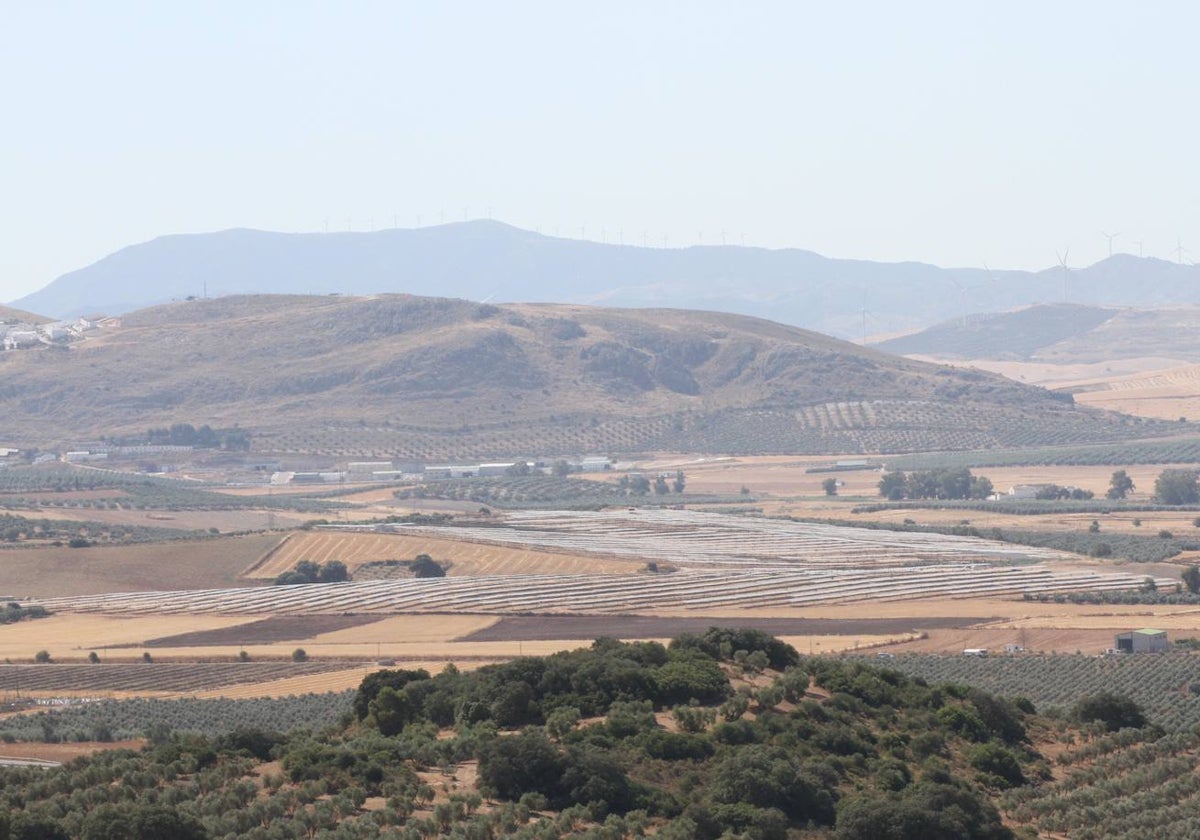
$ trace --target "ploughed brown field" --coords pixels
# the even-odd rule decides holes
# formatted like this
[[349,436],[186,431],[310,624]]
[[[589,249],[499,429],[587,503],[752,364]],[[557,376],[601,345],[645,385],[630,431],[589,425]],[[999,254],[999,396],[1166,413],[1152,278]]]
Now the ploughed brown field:
[[[626,616],[527,616],[505,617],[490,626],[463,637],[461,641],[589,640],[604,636],[622,639],[639,639],[672,637],[682,633],[701,633],[714,625],[727,622],[713,618],[630,615]],[[907,617],[847,619],[825,618],[773,618],[750,617],[737,621],[738,626],[755,628],[776,636],[875,636],[898,635],[936,628],[950,628],[974,625],[989,619],[946,616]]]
[[361,626],[383,620],[383,616],[337,616],[324,615],[300,617],[277,616],[227,627],[183,633],[146,640],[141,646],[148,648],[165,647],[224,646],[248,644],[267,644],[276,642],[304,640],[324,634]]

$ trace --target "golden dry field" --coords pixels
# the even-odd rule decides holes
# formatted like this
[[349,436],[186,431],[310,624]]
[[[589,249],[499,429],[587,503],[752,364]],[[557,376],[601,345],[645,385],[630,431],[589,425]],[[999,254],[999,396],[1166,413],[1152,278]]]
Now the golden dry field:
[[444,564],[449,562],[448,574],[454,576],[506,574],[580,574],[585,573],[630,574],[642,571],[644,563],[492,545],[480,542],[398,534],[353,533],[309,531],[293,533],[260,565],[247,571],[244,576],[249,579],[270,580],[291,569],[302,560],[324,563],[334,559],[343,562],[352,571],[368,562],[388,560],[410,560],[423,552]]
[[[877,489],[880,473],[874,470],[810,473],[806,469],[832,465],[840,457],[802,458],[777,456],[747,457],[697,460],[669,459],[639,462],[638,467],[647,471],[683,469],[686,477],[688,490],[697,493],[736,494],[745,486],[758,498],[758,504],[787,504],[798,496],[807,508],[823,515],[857,503],[879,500]],[[1046,466],[1032,465],[1021,467],[989,467],[975,469],[975,473],[990,478],[997,490],[1005,491],[1014,484],[1055,483],[1090,489],[1102,497],[1115,466]],[[1130,500],[1147,500],[1151,494],[1155,477],[1168,465],[1136,465],[1125,468],[1137,486]],[[821,484],[831,476],[842,482],[836,498],[827,498]],[[889,456],[870,456],[886,466]]]
[[[56,662],[81,662],[95,649],[105,662],[137,661],[148,651],[156,662],[234,661],[242,650],[255,662],[286,660],[300,647],[315,661],[348,664],[333,670],[259,683],[212,688],[190,696],[254,697],[352,689],[383,660],[435,671],[449,661],[468,668],[521,655],[540,655],[587,645],[581,638],[470,639],[500,621],[498,615],[397,615],[333,630],[319,621],[287,638],[268,638],[252,625],[271,615],[106,615],[60,613],[44,619],[0,628],[0,657],[27,663],[39,649],[47,649]],[[419,534],[373,534],[314,530],[224,538],[119,547],[0,551],[0,592],[47,597],[144,590],[218,588],[270,581],[302,560],[344,562],[352,570],[376,560],[408,560],[423,552],[450,564],[449,575],[596,574],[629,575],[645,570],[645,560],[603,557]],[[937,597],[749,609],[710,607],[670,610],[642,608],[632,612],[655,617],[702,617],[714,624],[737,624],[760,618],[836,619],[847,623],[843,630],[781,636],[803,653],[918,650],[958,653],[965,647],[1001,648],[1018,643],[1035,652],[1097,652],[1112,645],[1113,634],[1148,625],[1169,631],[1171,637],[1200,636],[1200,608],[1079,606],[1007,598]],[[1164,528],[1185,536],[1195,532],[1190,514],[1163,512],[1111,515],[1069,514],[1029,517],[994,511],[905,510],[852,515],[852,506],[877,500],[878,472],[805,473],[808,468],[832,463],[837,457],[704,458],[668,455],[638,464],[643,470],[685,471],[689,492],[735,494],[744,486],[760,497],[753,504],[768,513],[847,520],[902,521],[1006,527],[1085,530],[1094,518],[1107,531],[1153,534]],[[1079,486],[1104,495],[1113,467],[1006,467],[974,470],[1003,490],[1012,484],[1049,482]],[[197,528],[211,516],[215,528],[232,526],[234,517],[266,517],[265,512],[72,511],[55,508],[47,513],[65,518],[135,516],[127,523]],[[392,488],[373,487],[342,498],[358,506],[336,518],[347,523],[398,510]],[[1055,564],[1055,570],[1083,569],[1178,577],[1178,565],[1167,563],[1132,567],[1082,559]],[[1134,500],[1147,499],[1162,465],[1128,468],[1137,486]],[[862,618],[901,619],[906,630],[870,633]],[[836,498],[825,497],[820,484],[832,475],[845,483]],[[163,637],[220,631],[220,641]],[[437,500],[410,500],[403,507],[438,509]],[[628,621],[613,615],[609,634],[622,635]],[[649,637],[663,640],[671,633],[661,628]],[[955,616],[955,627],[936,624]]]
[[140,646],[143,641],[168,633],[190,632],[228,627],[244,622],[244,618],[227,616],[173,616],[113,617],[95,614],[53,614],[45,618],[0,626],[0,659],[30,660],[37,651],[45,649],[57,660],[85,660],[90,651],[104,652],[105,647],[132,646],[117,655],[133,658],[136,652],[131,647]]
[[1200,418],[1200,365],[1194,364],[1126,376],[1114,376],[1077,383],[1076,403],[1138,415],[1171,420],[1179,417]]
[[95,594],[149,590],[218,588],[238,585],[238,575],[281,539],[278,534],[259,534],[113,546],[94,546],[85,548],[47,547],[0,550],[0,593],[13,598]]
[[1009,362],[989,360],[948,360],[914,356],[918,359],[963,367],[972,367],[997,373],[1019,381],[1048,388],[1072,391],[1077,404],[1151,418],[1173,420],[1182,416],[1194,419],[1200,418],[1200,366],[1177,359],[1161,357],[1122,359],[1092,363]]

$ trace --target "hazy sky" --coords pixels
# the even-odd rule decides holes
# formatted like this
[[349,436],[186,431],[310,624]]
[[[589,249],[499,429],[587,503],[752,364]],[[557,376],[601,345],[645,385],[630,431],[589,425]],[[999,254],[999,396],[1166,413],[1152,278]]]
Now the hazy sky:
[[4,126],[0,137],[0,300],[10,300],[128,244],[165,234],[243,227],[293,231],[423,225],[487,216],[551,234],[663,245],[727,242],[810,249],[831,256],[1020,268],[1043,268],[1068,246],[1072,265],[1094,262],[1109,251],[1100,231],[1119,232],[1115,249],[1168,257],[1179,236],[1200,260],[1199,131],[1194,82],[1200,78],[1200,6],[1191,3],[1021,2],[870,3],[534,2],[36,2],[0,0],[0,68]]

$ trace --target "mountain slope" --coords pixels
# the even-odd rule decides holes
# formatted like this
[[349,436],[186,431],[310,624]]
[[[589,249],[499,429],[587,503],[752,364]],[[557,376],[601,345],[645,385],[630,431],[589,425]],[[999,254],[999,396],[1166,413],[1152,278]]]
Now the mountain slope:
[[874,345],[877,349],[901,355],[917,355],[964,359],[1029,359],[1048,346],[1083,334],[1113,317],[1115,310],[1069,304],[1050,304],[1031,307],[1013,312],[974,315],[941,323],[920,332],[884,341]]
[[8,434],[34,446],[97,434],[130,433],[178,422],[250,428],[259,448],[344,455],[379,454],[418,458],[494,457],[661,450],[712,452],[884,452],[1117,439],[1161,433],[1174,428],[1074,407],[1069,398],[988,374],[904,360],[808,331],[743,316],[673,310],[623,310],[548,304],[482,305],[459,300],[391,295],[361,298],[300,296],[233,297],[165,305],[127,315],[123,327],[64,348],[0,354],[0,409]]
[[1124,359],[1147,359],[1151,358],[1200,361],[1200,307],[1179,307],[1155,309],[1110,309],[1063,304],[1056,304],[948,321],[922,331],[875,344],[876,349],[903,355],[928,356],[947,359],[1032,361],[1059,364],[1088,364]]
[[912,262],[891,264],[831,259],[806,251],[717,246],[664,249],[571,240],[545,236],[489,220],[408,230],[398,229],[366,233],[290,234],[245,230],[163,237],[123,249],[90,266],[65,275],[15,304],[61,317],[104,311],[113,314],[191,296],[261,293],[364,294],[391,292],[444,295],[491,301],[555,300],[629,307],[688,307],[765,317],[845,337],[920,328],[971,311],[997,311],[1061,298],[1064,286],[1071,300],[1092,305],[1159,305],[1200,301],[1200,268],[1118,254],[1094,266],[1064,274],[1060,268],[1036,273],[943,268]]
[[41,324],[51,322],[50,318],[7,306],[0,305],[0,324],[22,323],[31,324]]

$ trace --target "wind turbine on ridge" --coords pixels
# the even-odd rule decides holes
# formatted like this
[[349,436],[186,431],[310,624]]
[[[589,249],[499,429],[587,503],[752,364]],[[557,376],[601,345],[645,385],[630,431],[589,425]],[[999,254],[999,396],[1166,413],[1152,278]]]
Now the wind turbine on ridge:
[[1056,255],[1060,266],[1063,272],[1063,302],[1069,302],[1069,283],[1071,271],[1067,262],[1069,255],[1069,247],[1060,254],[1056,251]]
[[1112,258],[1113,252],[1113,240],[1121,235],[1119,232],[1111,234],[1103,231],[1101,231],[1102,236],[1106,237],[1108,241],[1108,256]]
[[967,313],[966,290],[965,286],[955,277],[951,274],[947,274],[948,279],[953,283],[959,293],[960,307],[960,320],[964,325],[967,320]]
[[1183,257],[1185,253],[1190,253],[1190,251],[1182,246],[1181,237],[1177,236],[1177,247],[1172,253],[1176,255],[1176,260],[1179,264],[1183,264]]

